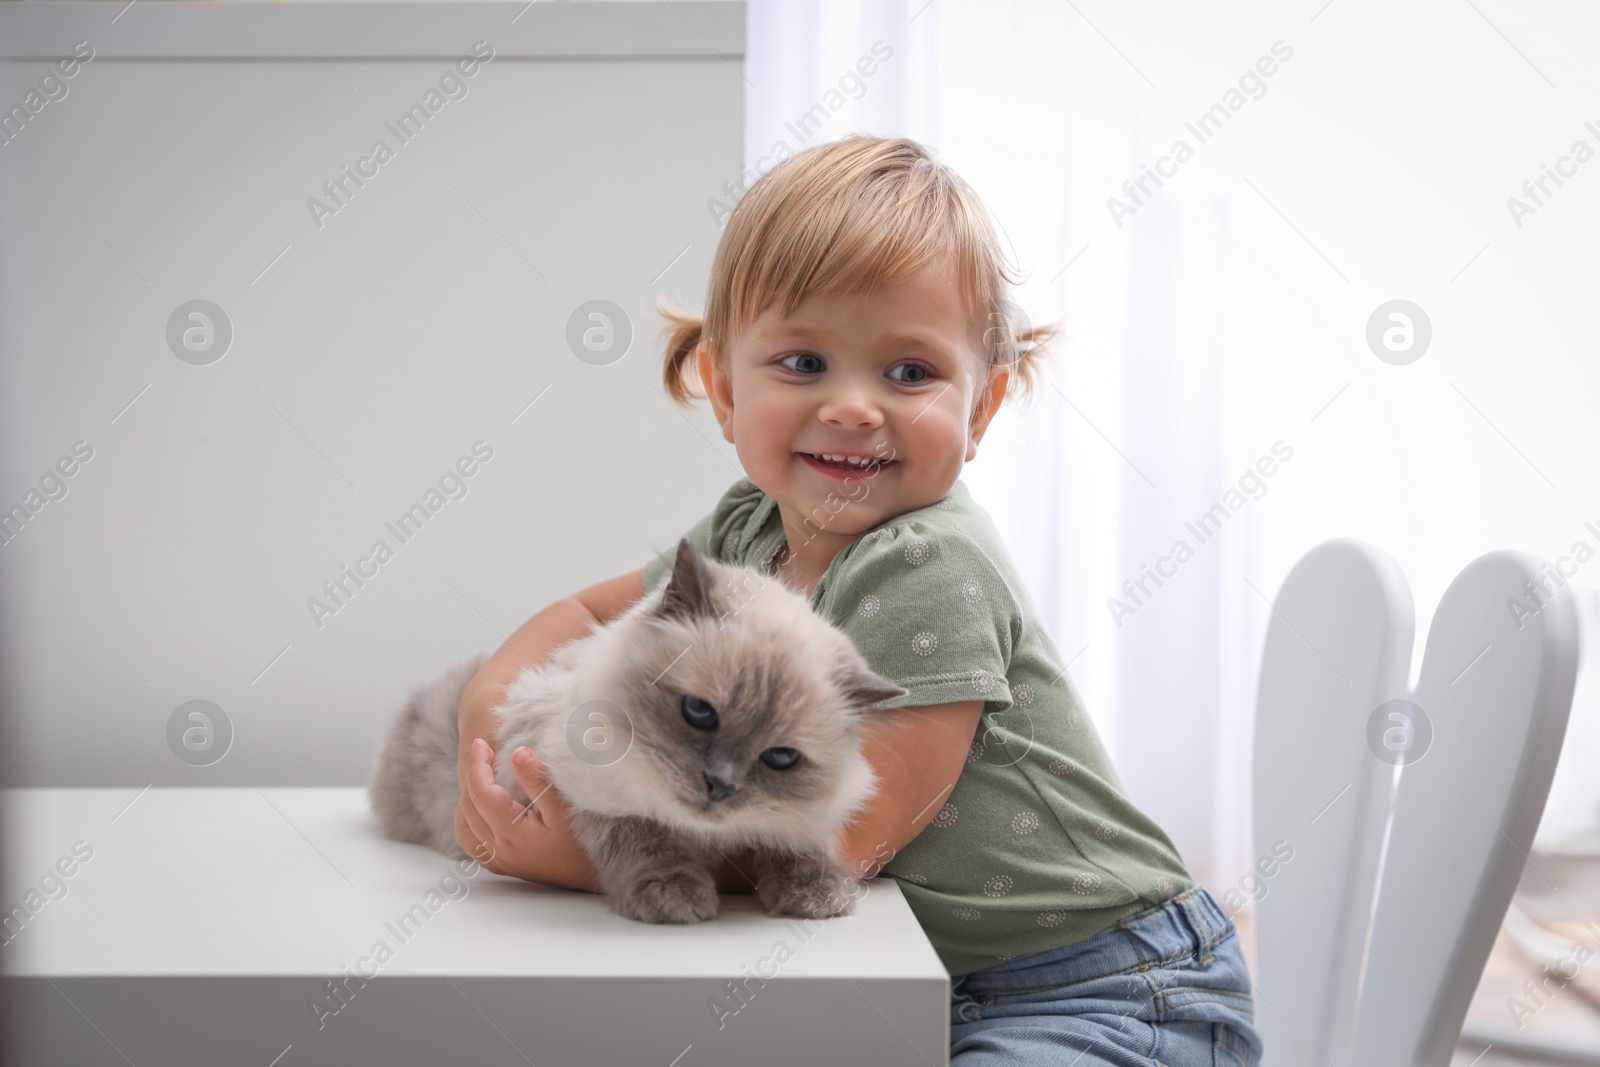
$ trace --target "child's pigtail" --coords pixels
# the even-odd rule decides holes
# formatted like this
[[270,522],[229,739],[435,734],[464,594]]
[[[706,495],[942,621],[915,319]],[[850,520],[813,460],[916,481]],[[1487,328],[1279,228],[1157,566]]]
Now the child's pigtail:
[[662,332],[667,335],[663,369],[663,382],[667,396],[674,402],[682,406],[705,395],[701,386],[696,356],[704,331],[704,317],[675,308],[663,299],[657,299],[657,311],[666,322]]
[[1056,354],[1052,344],[1063,334],[1060,326],[1055,324],[1025,327],[1016,334],[1016,356],[1009,369],[1011,377],[1007,390],[1008,395],[1018,395],[1021,400],[1032,400],[1043,385],[1047,361]]
[[[1044,382],[1047,361],[1055,354],[1052,345],[1063,334],[1059,324],[1035,325],[1012,317],[1009,310],[991,313],[990,321],[996,323],[984,333],[984,357],[989,368],[1004,367],[1009,373],[1004,401],[1019,403],[1035,399]],[[987,390],[980,390],[975,402],[975,412],[986,410],[989,395]]]

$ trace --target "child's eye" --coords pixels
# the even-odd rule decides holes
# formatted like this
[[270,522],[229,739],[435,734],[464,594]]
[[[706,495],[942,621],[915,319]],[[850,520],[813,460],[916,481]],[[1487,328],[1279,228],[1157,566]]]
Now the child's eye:
[[890,370],[905,369],[917,372],[919,376],[908,378],[901,378],[893,379],[908,384],[916,384],[927,380],[930,375],[929,369],[924,365],[916,363],[903,363]]
[[814,361],[815,365],[814,369],[808,369],[804,370],[798,367],[788,367],[804,374],[816,373],[822,371],[822,362],[819,356],[813,353],[803,352],[789,355],[780,358],[779,363],[788,366],[786,361],[792,359],[809,360]]

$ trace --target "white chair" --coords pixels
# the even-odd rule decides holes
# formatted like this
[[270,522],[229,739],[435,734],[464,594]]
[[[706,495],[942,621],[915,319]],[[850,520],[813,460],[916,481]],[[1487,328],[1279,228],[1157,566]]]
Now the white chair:
[[1514,551],[1490,552],[1469,564],[1447,588],[1430,627],[1416,694],[1406,692],[1415,615],[1408,585],[1393,558],[1359,541],[1340,539],[1317,546],[1293,568],[1275,599],[1261,667],[1254,753],[1254,842],[1259,857],[1257,1016],[1268,1067],[1443,1067],[1449,1063],[1473,992],[1525,864],[1557,760],[1571,702],[1578,659],[1578,623],[1570,592],[1534,597],[1526,585],[1547,570],[1537,557]]

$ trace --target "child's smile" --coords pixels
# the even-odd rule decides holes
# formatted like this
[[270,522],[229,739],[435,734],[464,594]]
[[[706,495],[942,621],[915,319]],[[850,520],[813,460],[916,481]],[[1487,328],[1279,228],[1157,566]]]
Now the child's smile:
[[820,472],[829,476],[845,480],[864,474],[875,476],[892,465],[894,461],[861,454],[837,453],[832,452],[820,453],[809,453],[801,452],[801,456],[809,461],[812,466]]
[[987,373],[987,387],[995,391],[985,412],[973,412],[986,367],[980,360],[980,337],[956,278],[947,267],[931,266],[868,292],[839,295],[812,293],[783,318],[774,304],[733,337],[725,358],[727,375],[708,354],[701,366],[711,379],[707,390],[727,440],[734,443],[749,479],[777,500],[796,572],[813,585],[838,550],[883,521],[942,500],[971,458],[1006,385],[1003,369]]

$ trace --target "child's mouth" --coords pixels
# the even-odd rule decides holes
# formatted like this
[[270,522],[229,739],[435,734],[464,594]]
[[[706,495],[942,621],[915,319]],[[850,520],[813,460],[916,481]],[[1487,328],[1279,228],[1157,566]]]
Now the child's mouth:
[[898,461],[873,459],[864,464],[855,462],[842,462],[826,460],[812,454],[801,452],[797,453],[810,467],[830,476],[840,478],[846,478],[852,475],[876,476]]

